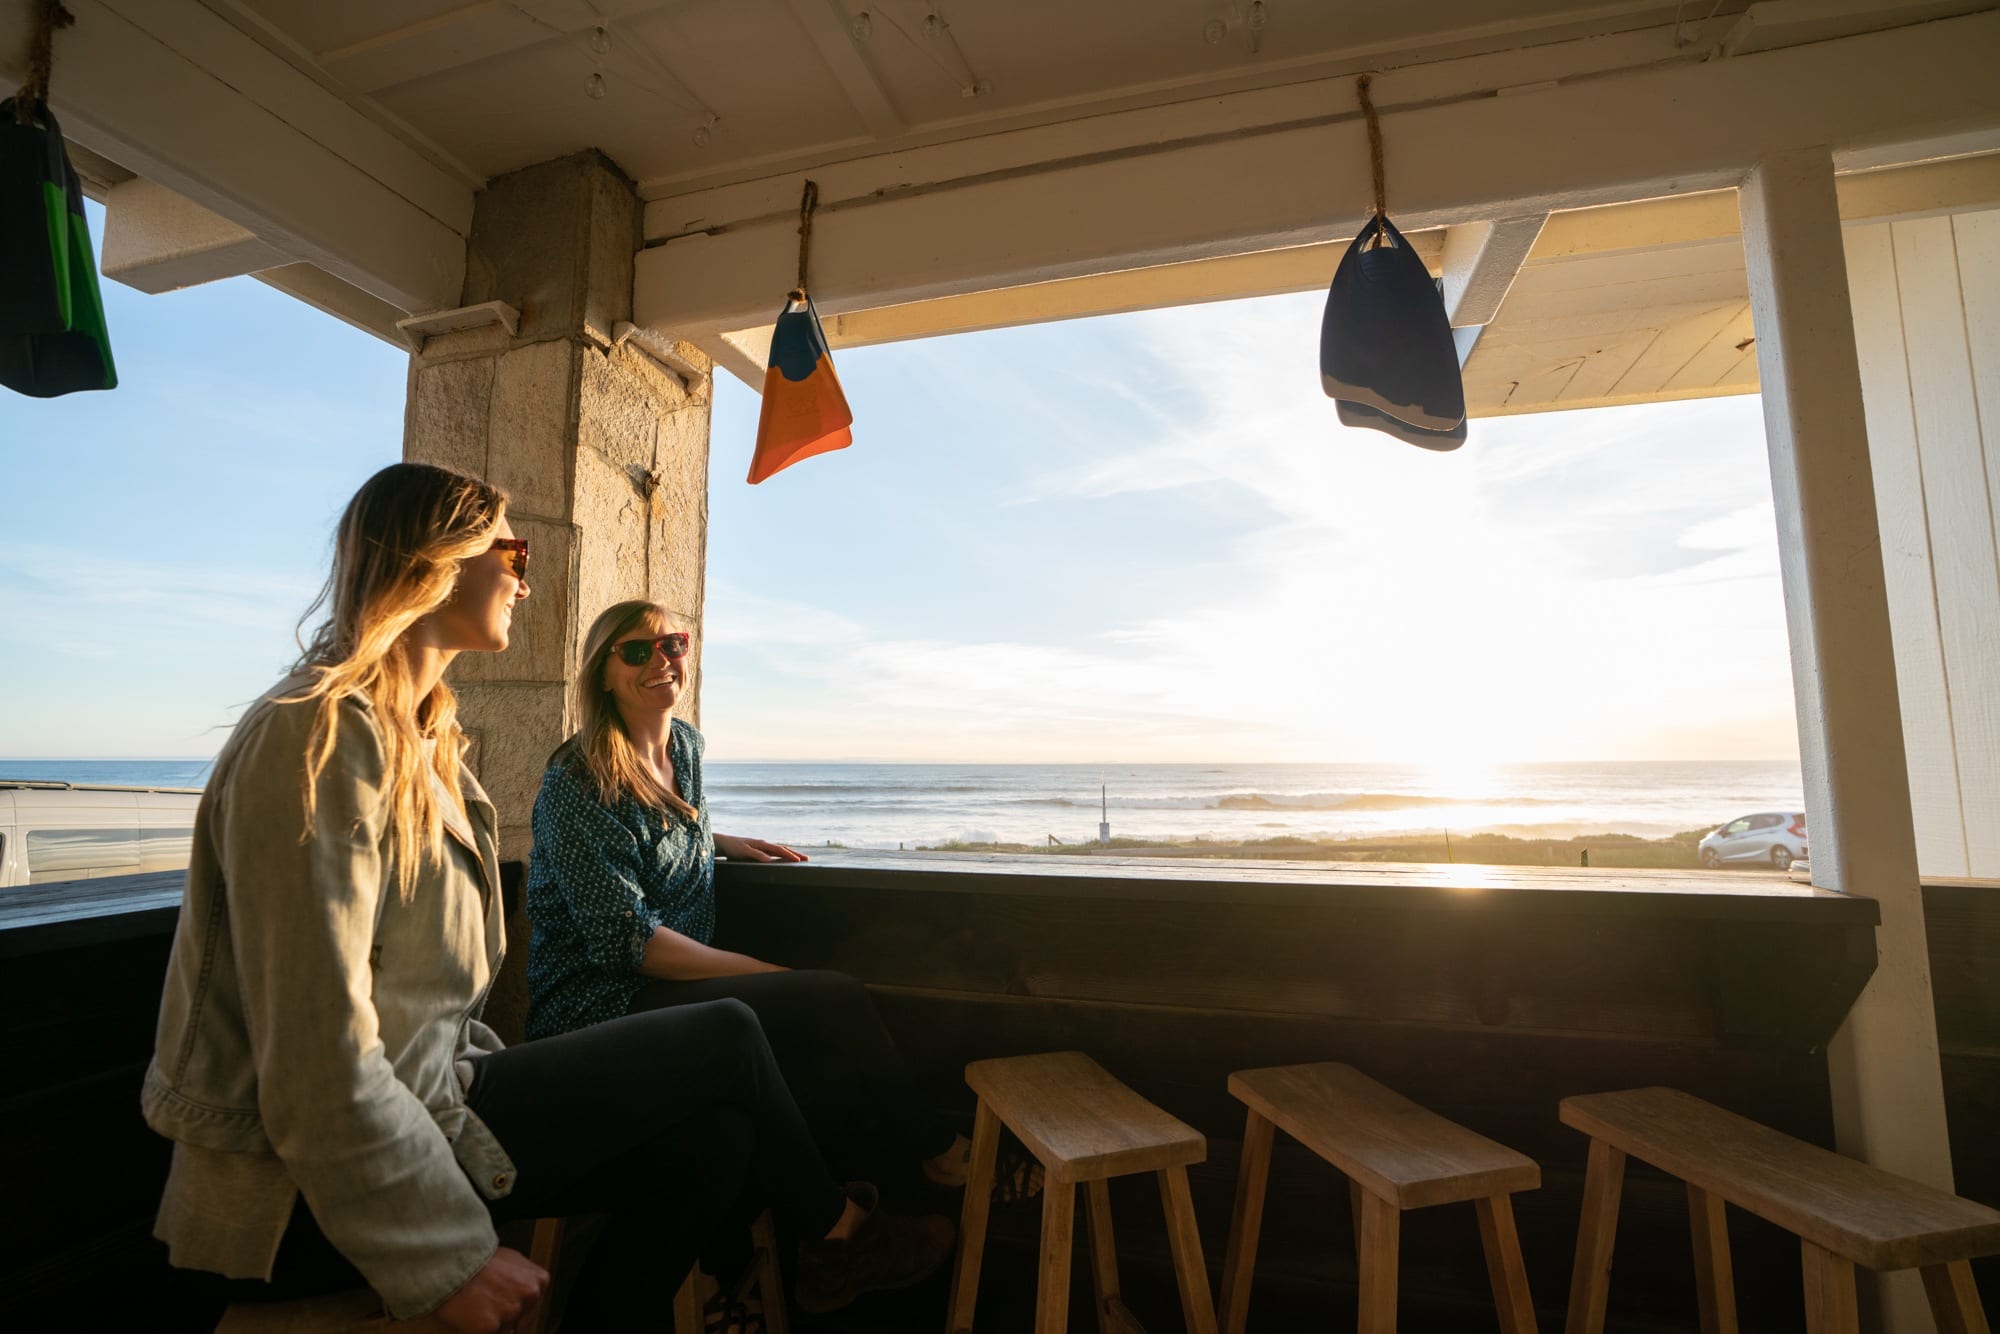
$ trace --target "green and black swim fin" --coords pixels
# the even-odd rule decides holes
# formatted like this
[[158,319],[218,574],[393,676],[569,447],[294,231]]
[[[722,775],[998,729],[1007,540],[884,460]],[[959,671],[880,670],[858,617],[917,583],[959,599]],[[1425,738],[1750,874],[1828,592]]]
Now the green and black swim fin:
[[31,103],[31,120],[17,121],[12,98],[0,103],[0,384],[29,396],[54,397],[77,391],[113,389],[117,382],[78,177],[68,159],[57,122],[42,102]]

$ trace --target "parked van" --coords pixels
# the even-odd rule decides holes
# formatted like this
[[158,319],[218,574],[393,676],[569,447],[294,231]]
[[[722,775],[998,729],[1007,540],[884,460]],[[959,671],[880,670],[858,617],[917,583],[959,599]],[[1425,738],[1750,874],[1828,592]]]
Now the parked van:
[[184,869],[189,861],[194,817],[202,791],[188,788],[124,787],[0,779],[0,888]]

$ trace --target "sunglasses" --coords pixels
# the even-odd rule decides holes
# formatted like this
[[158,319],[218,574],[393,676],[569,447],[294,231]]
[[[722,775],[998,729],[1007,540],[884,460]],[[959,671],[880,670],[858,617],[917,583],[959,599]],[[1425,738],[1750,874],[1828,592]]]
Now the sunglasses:
[[674,632],[652,639],[634,639],[622,641],[615,645],[615,651],[620,660],[628,666],[639,667],[650,661],[656,648],[670,661],[685,658],[690,646],[691,636],[683,632]]
[[529,544],[527,539],[519,538],[495,539],[491,549],[508,553],[511,568],[516,578],[525,582],[529,563]]

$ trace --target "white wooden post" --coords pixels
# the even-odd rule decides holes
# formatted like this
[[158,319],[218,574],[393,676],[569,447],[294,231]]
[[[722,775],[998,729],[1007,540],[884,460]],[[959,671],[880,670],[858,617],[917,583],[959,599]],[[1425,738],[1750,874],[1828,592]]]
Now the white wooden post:
[[[1746,176],[1739,198],[1777,519],[1815,885],[1874,898],[1881,904],[1877,970],[1836,1036],[1829,1052],[1836,1135],[1841,1151],[1896,1173],[1948,1189],[1952,1183],[1940,1066],[1889,616],[1841,229],[1830,153],[1819,147],[1767,157]],[[1879,1288],[1882,1327],[1896,1334],[1934,1329],[1916,1274],[1893,1275]]]

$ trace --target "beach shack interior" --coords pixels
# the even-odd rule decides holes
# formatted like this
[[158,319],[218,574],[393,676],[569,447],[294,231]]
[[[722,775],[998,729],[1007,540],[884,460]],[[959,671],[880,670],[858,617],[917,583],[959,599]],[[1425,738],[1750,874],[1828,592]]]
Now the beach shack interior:
[[[710,420],[717,376],[763,387],[771,324],[800,275],[801,190],[814,181],[809,284],[831,348],[1325,286],[1372,207],[1369,135],[1356,77],[1371,75],[1390,214],[1440,284],[1472,418],[1760,391],[1768,442],[1812,843],[1810,883],[1780,874],[847,854],[796,867],[721,867],[722,945],[862,978],[907,1054],[970,1125],[969,1061],[1076,1050],[1204,1138],[1187,1178],[1206,1301],[1221,1301],[1248,1122],[1229,1076],[1253,1068],[1336,1061],[1539,1165],[1539,1186],[1512,1193],[1528,1317],[1490,1282],[1479,1224],[1464,1202],[1408,1210],[1390,1236],[1403,1330],[1583,1329],[1572,1293],[1595,1284],[1609,1330],[1934,1329],[1934,1291],[1911,1270],[1860,1277],[1857,1318],[1790,1228],[1633,1154],[1624,1171],[1609,1279],[1572,1274],[1585,1218],[1590,1137],[1558,1114],[1564,1098],[1662,1085],[1897,1176],[2000,1205],[2000,5],[1971,0],[703,0],[66,0],[47,87],[86,193],[104,205],[103,275],[151,293],[248,274],[409,352],[404,456],[468,469],[506,488],[540,572],[507,652],[454,668],[479,772],[505,823],[503,857],[523,860],[540,761],[567,732],[562,683],[593,611],[642,595],[701,614],[710,486]],[[2,1210],[0,1326],[17,1330],[169,1327],[166,1264],[149,1231],[168,1154],[136,1109],[180,887],[168,873],[0,903]],[[1354,1329],[1366,1286],[1344,1173],[1279,1133],[1247,1285],[1250,1330]],[[1160,1189],[1145,1171],[1109,1182],[1113,1235],[1074,1228],[1074,1328],[1197,1328]],[[978,1330],[1036,1329],[1044,1209],[995,1206],[976,1301]],[[945,1329],[944,1277],[797,1327],[855,1330]],[[43,0],[0,0],[0,83],[27,80]],[[1948,1277],[2000,1311],[2000,1260]],[[1123,1292],[1103,1302],[1098,1241],[1115,1254]]]

